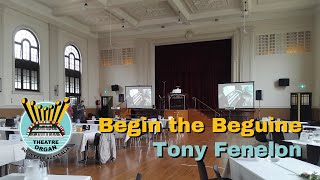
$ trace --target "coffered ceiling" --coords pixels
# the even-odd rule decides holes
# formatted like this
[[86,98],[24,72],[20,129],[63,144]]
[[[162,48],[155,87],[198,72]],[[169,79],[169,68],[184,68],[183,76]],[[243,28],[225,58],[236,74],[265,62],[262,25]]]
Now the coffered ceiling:
[[199,24],[225,20],[228,18],[233,18],[237,17],[241,20],[245,4],[249,13],[248,17],[276,12],[291,12],[297,10],[312,8],[319,0],[34,0],[52,9],[52,15],[59,17],[68,17],[90,27],[91,32],[98,33],[107,33],[111,28],[113,32],[124,31],[143,31],[147,29],[151,31],[162,28],[171,27],[180,27],[184,28],[193,27]]

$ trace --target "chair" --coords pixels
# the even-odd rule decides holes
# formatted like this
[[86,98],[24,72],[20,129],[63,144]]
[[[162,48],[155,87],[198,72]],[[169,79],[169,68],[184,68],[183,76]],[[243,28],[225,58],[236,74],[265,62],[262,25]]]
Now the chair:
[[99,160],[99,151],[98,153],[100,139],[101,135],[100,133],[96,133],[95,135],[93,144],[95,148],[95,158],[98,162]]
[[280,143],[284,140],[284,137],[283,132],[273,132],[272,134],[272,138],[274,142],[279,144]]
[[213,168],[216,175],[216,179],[215,177],[214,180],[230,180],[232,179],[226,178],[222,178],[222,177],[219,171],[219,167],[216,165],[215,164]]
[[6,127],[14,127],[15,124],[14,119],[6,119],[5,124]]
[[264,143],[268,142],[267,135],[267,133],[259,132],[261,133],[259,133],[255,131],[255,135],[254,133],[255,137],[255,139],[259,142],[263,142]]
[[320,157],[320,147],[318,146],[311,145],[307,144],[307,162],[312,163],[310,164],[318,165]]
[[208,180],[208,177],[205,164],[203,160],[199,161],[197,161],[198,168],[200,179],[201,180]]
[[[283,145],[287,147],[289,150],[290,146],[293,146],[293,144],[294,143],[285,141],[281,141],[280,140],[279,145]],[[301,157],[299,157],[295,154],[293,158],[295,158],[301,160]],[[287,156],[284,157],[289,157],[290,154],[288,153]]]
[[310,126],[320,126],[320,121],[310,121],[308,122]]
[[142,176],[139,172],[136,176],[136,180],[141,180],[142,178]]

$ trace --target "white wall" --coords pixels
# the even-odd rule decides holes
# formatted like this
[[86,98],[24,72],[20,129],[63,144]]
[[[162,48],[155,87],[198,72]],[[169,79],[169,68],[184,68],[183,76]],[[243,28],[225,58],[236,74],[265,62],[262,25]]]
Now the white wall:
[[[0,9],[0,16],[2,23],[0,20],[0,31],[1,37],[0,48],[3,47],[3,53],[0,54],[0,78],[2,78],[2,92],[0,92],[0,108],[21,108],[21,98],[25,97],[37,101],[54,101],[58,99],[62,99],[65,95],[64,90],[64,49],[68,43],[72,43],[79,48],[82,59],[82,97],[85,101],[86,107],[95,107],[95,100],[98,99],[99,93],[99,63],[98,42],[96,38],[77,34],[71,31],[66,30],[60,27],[57,27],[37,17],[30,16],[9,8],[4,8],[3,12]],[[14,74],[13,37],[16,30],[23,27],[32,30],[38,38],[40,46],[40,92],[28,92],[16,91],[14,87]],[[54,86],[59,85],[59,94],[57,97],[54,92]]]
[[[255,81],[255,89],[258,89],[262,90],[263,98],[261,102],[261,107],[268,108],[290,108],[290,92],[311,92],[313,85],[313,63],[312,56],[310,53],[303,55],[283,55],[261,56],[256,56],[254,62],[253,70],[254,76],[253,80]],[[286,87],[278,87],[278,78],[290,78],[290,86]],[[306,89],[300,89],[299,86],[301,84],[306,84]],[[258,101],[255,102],[256,107],[258,107]]]
[[[264,100],[260,102],[262,108],[290,108],[290,92],[313,91],[313,82],[315,78],[313,74],[313,53],[298,54],[292,55],[284,54],[268,56],[255,56],[255,36],[260,34],[273,33],[293,32],[298,31],[312,30],[313,23],[312,16],[308,15],[291,17],[277,19],[265,20],[248,23],[248,34],[243,34],[240,29],[241,24],[235,25],[231,30],[229,25],[227,30],[216,32],[213,27],[208,28],[206,34],[196,34],[191,40],[187,40],[180,34],[176,37],[164,38],[150,37],[142,38],[140,35],[138,38],[130,37],[118,37],[112,41],[120,46],[125,46],[125,44],[133,44],[137,52],[135,65],[112,66],[107,68],[101,67],[101,79],[100,77],[101,92],[112,84],[118,84],[122,86],[131,85],[136,85],[140,82],[153,85],[155,84],[154,65],[154,46],[158,44],[172,44],[196,41],[212,40],[216,39],[233,38],[233,52],[232,57],[233,81],[255,81],[255,89],[259,89],[263,90],[263,96]],[[290,87],[282,88],[275,86],[275,82],[280,78],[290,78]],[[107,39],[100,39],[100,45],[99,49],[106,49],[109,47],[106,44],[101,42],[107,42]],[[298,84],[306,84],[306,89],[300,90]],[[117,95],[111,93],[107,95],[113,95],[117,99]],[[254,104],[258,107],[258,101]],[[200,32],[195,29],[194,32]],[[222,32],[229,32],[223,34]]]
[[314,107],[319,108],[320,108],[320,49],[319,51],[320,43],[320,7],[318,6],[315,10],[314,14],[313,23],[313,40],[314,64],[313,69],[314,73],[314,77],[313,102]]
[[[137,40],[116,41],[116,46],[112,48],[131,47],[135,47],[135,60],[134,64],[126,65],[114,65],[110,67],[105,67],[101,66],[100,71],[100,91],[103,96],[113,96],[113,105],[119,105],[118,98],[118,94],[125,94],[125,86],[146,85],[152,85],[153,82],[151,78],[152,65],[150,63],[150,45],[148,41],[141,39]],[[120,86],[119,92],[111,92],[111,85],[113,85],[116,84]],[[107,40],[100,40],[99,47],[109,47]]]
[[[255,82],[255,89],[262,89],[263,99],[261,102],[261,107],[266,108],[290,108],[290,92],[313,92],[313,83],[314,79],[313,72],[313,53],[312,53],[294,54],[288,54],[266,55],[259,56],[255,54],[253,65],[253,79]],[[283,19],[276,21],[269,21],[256,27],[255,30],[255,35],[277,33],[281,33],[305,31],[311,31],[312,38],[314,33],[312,30],[313,23],[312,22],[312,16],[307,16],[305,17],[297,17],[293,19]],[[277,85],[279,78],[290,78],[290,86],[286,87],[280,87]],[[306,85],[305,90],[298,87],[302,84]],[[258,100],[254,103],[258,108]]]

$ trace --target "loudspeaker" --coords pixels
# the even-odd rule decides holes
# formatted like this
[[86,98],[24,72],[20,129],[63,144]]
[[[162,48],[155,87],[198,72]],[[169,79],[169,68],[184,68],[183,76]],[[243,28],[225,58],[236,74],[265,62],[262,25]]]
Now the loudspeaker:
[[111,87],[112,91],[119,91],[119,86],[117,85],[112,85]]
[[256,90],[256,100],[262,100],[262,90]]
[[283,78],[285,79],[279,79],[278,84],[279,82],[279,86],[289,86],[289,79],[287,78]]
[[124,102],[124,94],[119,94],[118,101],[119,102]]

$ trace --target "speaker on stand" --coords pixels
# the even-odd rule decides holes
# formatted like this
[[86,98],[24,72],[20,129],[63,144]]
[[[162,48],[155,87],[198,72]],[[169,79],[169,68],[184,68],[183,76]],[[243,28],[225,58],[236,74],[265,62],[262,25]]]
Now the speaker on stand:
[[259,121],[261,117],[260,118],[261,113],[260,115],[261,112],[260,103],[262,99],[262,90],[256,90],[256,101],[257,99],[259,103],[258,110],[258,115]]

